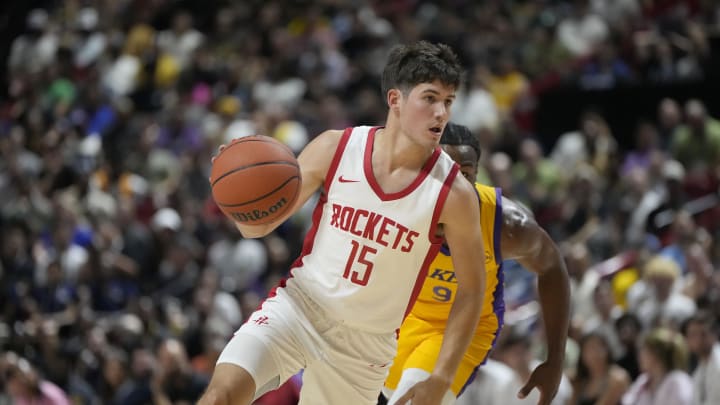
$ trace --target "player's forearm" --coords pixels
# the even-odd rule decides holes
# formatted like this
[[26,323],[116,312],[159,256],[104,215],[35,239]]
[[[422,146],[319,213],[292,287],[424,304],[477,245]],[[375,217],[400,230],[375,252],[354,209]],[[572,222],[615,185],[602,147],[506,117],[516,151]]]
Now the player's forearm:
[[[443,341],[434,370],[432,374],[451,384],[454,378],[460,363],[471,341],[478,324],[482,308],[483,294],[473,290],[465,292],[459,287],[449,315]],[[480,290],[484,292],[484,280]]]
[[298,211],[301,206],[299,202],[291,210],[280,218],[270,223],[258,225],[252,225],[234,221],[236,228],[240,231],[244,238],[260,238],[266,236],[291,217],[294,213]]
[[248,239],[255,238],[260,238],[265,236],[271,233],[279,224],[274,223],[265,225],[246,225],[239,223],[235,220],[235,227],[239,230],[243,237]]
[[548,348],[548,361],[556,362],[554,361],[564,362],[565,346],[569,325],[569,311],[570,291],[568,275],[563,266],[560,263],[558,266],[542,274],[538,278],[538,282],[539,298],[544,322],[544,326]]

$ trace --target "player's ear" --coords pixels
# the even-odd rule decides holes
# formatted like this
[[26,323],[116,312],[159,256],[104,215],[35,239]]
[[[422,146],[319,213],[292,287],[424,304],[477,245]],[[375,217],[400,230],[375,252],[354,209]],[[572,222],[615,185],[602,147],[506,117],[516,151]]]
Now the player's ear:
[[397,112],[400,106],[402,99],[402,92],[398,89],[393,88],[393,89],[388,90],[387,95],[387,102],[388,106],[392,111]]

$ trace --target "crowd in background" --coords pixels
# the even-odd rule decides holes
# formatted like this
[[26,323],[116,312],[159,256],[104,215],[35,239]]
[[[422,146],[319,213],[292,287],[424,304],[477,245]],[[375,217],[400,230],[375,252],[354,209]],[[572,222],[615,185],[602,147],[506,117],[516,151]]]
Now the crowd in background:
[[[453,107],[452,120],[468,126],[482,141],[480,182],[502,187],[504,194],[528,206],[564,252],[573,285],[572,324],[568,345],[567,376],[557,400],[584,405],[605,392],[641,404],[647,389],[671,374],[681,396],[717,388],[694,385],[688,373],[720,369],[720,349],[709,365],[702,361],[718,337],[717,319],[720,315],[720,217],[718,198],[720,170],[720,112],[696,98],[658,100],[656,116],[636,119],[632,147],[624,148],[600,109],[589,108],[575,120],[578,130],[560,134],[537,133],[533,117],[542,94],[564,86],[592,91],[643,85],[696,83],[708,77],[710,61],[718,57],[710,43],[720,35],[720,5],[713,1],[648,0],[380,1],[329,0],[317,1],[66,1],[33,10],[26,16],[26,30],[13,40],[7,63],[6,97],[0,100],[0,262],[0,404],[41,396],[45,404],[192,404],[205,387],[220,349],[297,257],[311,214],[307,207],[263,240],[244,239],[214,205],[207,180],[212,156],[220,144],[255,133],[276,137],[297,152],[323,129],[382,123],[386,112],[378,76],[392,44],[423,39],[451,44],[467,67],[467,79]],[[542,336],[532,277],[513,262],[507,262],[506,327],[491,360],[465,394],[465,403],[502,404],[541,354]],[[267,404],[295,404],[300,377],[257,402]]]

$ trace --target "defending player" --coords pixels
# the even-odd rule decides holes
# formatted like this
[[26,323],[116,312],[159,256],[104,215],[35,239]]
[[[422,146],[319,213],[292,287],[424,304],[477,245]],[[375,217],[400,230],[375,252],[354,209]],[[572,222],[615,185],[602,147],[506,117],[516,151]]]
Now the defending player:
[[[484,240],[484,260],[487,273],[482,314],[471,343],[462,361],[455,379],[443,400],[443,404],[452,404],[472,378],[476,369],[484,362],[502,325],[504,309],[502,259],[515,259],[527,269],[538,274],[540,300],[548,345],[548,359],[535,369],[519,395],[526,396],[535,386],[541,391],[540,404],[549,404],[556,392],[561,379],[569,317],[569,282],[564,262],[555,244],[525,208],[501,195],[501,190],[475,183],[481,201],[480,222]],[[404,404],[408,397],[404,395],[413,385],[427,377],[433,368],[443,337],[448,312],[455,298],[456,279],[449,251],[445,246],[432,263],[418,299],[400,330],[398,352],[383,391],[390,404]],[[462,173],[473,184],[477,175],[480,148],[478,141],[466,127],[449,123],[441,140],[441,147],[460,165]]]
[[[447,391],[478,322],[484,289],[483,242],[479,222],[479,203],[472,185],[458,175],[458,166],[438,146],[461,76],[461,67],[450,47],[423,42],[393,48],[381,80],[389,110],[385,128],[357,127],[341,131],[327,131],[316,137],[298,157],[303,183],[294,212],[318,189],[323,188],[301,256],[293,265],[289,279],[277,287],[233,337],[220,356],[208,389],[199,404],[247,404],[304,368],[300,404],[375,404],[397,348],[396,332],[421,286],[429,265],[442,243],[441,231],[452,249],[457,281],[456,299],[447,323],[447,333],[431,376],[416,387],[420,396],[414,403],[437,404]],[[266,236],[292,213],[267,226],[236,225],[245,237]]]

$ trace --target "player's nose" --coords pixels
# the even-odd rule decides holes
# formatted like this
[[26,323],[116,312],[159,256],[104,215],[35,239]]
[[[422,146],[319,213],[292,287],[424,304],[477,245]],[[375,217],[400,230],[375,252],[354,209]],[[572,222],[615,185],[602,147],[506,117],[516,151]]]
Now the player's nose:
[[447,122],[449,115],[449,108],[443,103],[436,103],[435,109],[434,110],[434,114],[435,118],[444,123]]

